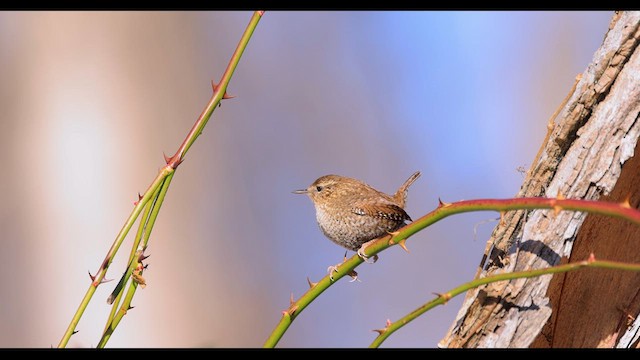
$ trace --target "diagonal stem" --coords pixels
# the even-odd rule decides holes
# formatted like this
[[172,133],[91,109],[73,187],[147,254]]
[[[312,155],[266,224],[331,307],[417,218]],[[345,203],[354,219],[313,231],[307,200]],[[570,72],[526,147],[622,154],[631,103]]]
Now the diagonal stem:
[[588,260],[546,268],[526,271],[515,272],[499,274],[477,279],[459,286],[451,290],[424,304],[410,313],[396,321],[388,324],[384,329],[376,330],[379,334],[370,345],[371,348],[377,348],[393,333],[426,312],[439,305],[444,305],[452,298],[474,288],[490,283],[521,278],[527,278],[536,277],[548,274],[563,273],[585,268],[601,268],[634,271],[640,271],[640,264],[624,263],[620,262],[596,260],[593,254]]
[[173,174],[178,166],[183,160],[186,153],[201,133],[215,109],[222,99],[228,98],[226,92],[229,82],[250,39],[264,11],[256,11],[253,15],[218,85],[214,86],[214,91],[210,100],[174,156],[170,158],[165,158],[167,165],[161,169],[159,173],[137,204],[121,229],[108,252],[96,275],[92,277],[92,281],[69,325],[58,345],[60,348],[65,347],[73,334],[84,312],[97,288],[102,282],[110,264],[133,224],[154,194],[167,178]]
[[[500,212],[524,209],[551,209],[555,212],[567,210],[600,214],[625,219],[640,226],[640,211],[631,208],[628,202],[619,203],[555,198],[514,198],[512,199],[483,199],[463,201],[452,203],[440,203],[436,209],[400,229],[391,235],[380,238],[369,245],[364,252],[366,256],[370,257],[393,245],[399,245],[404,247],[404,243],[409,237],[435,223],[452,215],[470,212],[491,210]],[[280,321],[264,343],[263,347],[275,347],[296,317],[316,298],[336,281],[352,271],[364,261],[359,256],[355,255],[338,267],[338,271],[333,274],[334,281],[330,280],[328,275],[316,284],[310,284],[310,289],[297,300],[292,302],[289,308],[284,311]]]

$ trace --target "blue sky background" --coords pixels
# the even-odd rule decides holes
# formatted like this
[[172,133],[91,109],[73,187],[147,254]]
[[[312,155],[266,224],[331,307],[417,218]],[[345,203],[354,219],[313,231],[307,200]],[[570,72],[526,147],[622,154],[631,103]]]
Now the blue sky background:
[[[407,211],[415,219],[436,208],[438,196],[447,201],[515,195],[524,177],[516,168],[528,169],[544,137],[548,120],[603,40],[612,12],[374,12],[266,12],[230,84],[229,92],[239,97],[224,102],[179,168],[151,239],[147,288],[137,293],[134,306],[109,342],[111,347],[260,347],[279,320],[292,292],[297,299],[307,288],[306,277],[317,280],[326,274],[326,267],[341,261],[344,251],[324,237],[316,225],[311,200],[291,193],[329,172],[358,178],[390,194],[415,170],[424,174],[410,189]],[[210,80],[220,77],[252,13],[248,12],[0,12],[0,151],[5,154],[0,223],[4,251],[0,252],[1,302],[0,347],[47,347],[57,344],[89,284],[87,270],[95,272],[129,212],[138,191],[144,191],[162,165],[162,152],[174,153],[210,96]],[[281,347],[366,347],[387,319],[397,320],[434,296],[472,278],[495,221],[480,225],[474,240],[474,224],[498,217],[492,212],[450,217],[408,240],[410,255],[395,247],[382,253],[379,263],[358,267],[362,282],[339,281],[299,316],[280,342]],[[386,340],[385,347],[434,347],[450,327],[462,299],[430,311]],[[104,302],[112,286],[100,286],[69,346],[95,347],[109,309]],[[125,265],[117,258],[107,276],[118,278]]]

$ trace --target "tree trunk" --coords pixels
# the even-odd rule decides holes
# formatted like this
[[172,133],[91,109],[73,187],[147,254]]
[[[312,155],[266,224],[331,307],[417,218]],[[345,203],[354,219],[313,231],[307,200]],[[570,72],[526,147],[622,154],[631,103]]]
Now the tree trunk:
[[[640,109],[640,12],[621,12],[614,15],[605,38],[560,114],[560,119],[544,144],[540,156],[532,165],[517,197],[545,196],[622,202],[628,199],[634,209],[640,204],[640,158],[633,156],[640,133],[639,113]],[[576,272],[494,283],[469,291],[457,316],[448,333],[439,345],[447,347],[637,347],[640,323],[640,273],[600,269],[585,269]],[[505,272],[542,268],[567,262],[585,260],[591,252],[598,259],[640,263],[640,227],[618,219],[572,211],[535,210],[509,212],[494,230],[488,242],[493,245],[481,276]]]

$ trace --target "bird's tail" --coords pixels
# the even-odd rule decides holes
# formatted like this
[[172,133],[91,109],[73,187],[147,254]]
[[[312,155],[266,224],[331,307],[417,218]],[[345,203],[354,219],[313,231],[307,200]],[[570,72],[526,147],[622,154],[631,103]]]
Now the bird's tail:
[[400,187],[397,191],[394,196],[394,198],[399,205],[403,208],[405,207],[408,189],[410,185],[411,185],[419,178],[421,174],[420,171],[417,171],[411,175]]

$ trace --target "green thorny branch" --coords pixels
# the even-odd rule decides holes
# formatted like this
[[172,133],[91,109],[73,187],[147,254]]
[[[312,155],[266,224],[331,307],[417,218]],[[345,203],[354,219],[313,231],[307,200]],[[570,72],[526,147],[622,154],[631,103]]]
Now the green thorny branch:
[[393,333],[417,318],[424,313],[439,305],[444,305],[452,298],[461,294],[471,289],[490,283],[521,278],[528,278],[551,274],[568,272],[585,268],[598,268],[613,269],[631,271],[640,271],[640,264],[635,264],[600,260],[596,260],[595,255],[591,254],[589,259],[582,261],[540,269],[499,274],[477,279],[461,285],[445,293],[439,295],[434,299],[424,304],[405,316],[394,322],[387,320],[386,326],[382,329],[373,330],[379,334],[370,345],[371,348],[377,348]]
[[[213,93],[210,100],[179,148],[173,156],[169,157],[165,156],[166,165],[162,169],[144,193],[139,198],[124,225],[120,231],[95,275],[89,274],[92,282],[57,347],[64,348],[73,334],[86,308],[98,286],[105,282],[105,275],[119,248],[139,215],[144,211],[129,258],[128,267],[113,293],[109,297],[108,302],[113,306],[98,347],[103,347],[122,318],[130,308],[130,304],[136,289],[139,285],[145,287],[145,281],[142,275],[144,268],[142,261],[146,258],[144,253],[150,234],[167,191],[176,169],[184,159],[185,155],[205,127],[215,109],[219,105],[221,100],[231,98],[226,92],[227,87],[243,53],[256,27],[264,13],[263,11],[255,11],[240,40],[219,83],[213,85]],[[123,290],[130,277],[133,279],[121,304]]]
[[[506,211],[526,209],[552,209],[556,214],[562,210],[579,211],[600,214],[627,220],[640,226],[640,211],[631,208],[627,199],[621,203],[569,199],[560,198],[549,198],[480,199],[448,203],[440,202],[436,209],[393,233],[377,240],[367,247],[364,252],[366,256],[370,257],[393,245],[398,245],[407,250],[405,243],[408,238],[416,233],[441,220],[452,215],[469,212],[493,210],[498,211],[502,214]],[[296,317],[312,302],[335,282],[346,275],[353,275],[355,268],[365,261],[357,255],[353,255],[350,259],[344,261],[331,276],[327,275],[315,284],[308,279],[310,289],[297,300],[291,299],[289,308],[282,312],[283,316],[264,344],[263,347],[275,347]],[[417,316],[449,299],[445,296],[441,296],[400,320],[400,324],[389,324],[371,346],[376,346],[402,325],[402,321],[413,315]],[[465,284],[447,293],[452,297],[458,289],[477,286],[488,279],[490,283],[492,278],[487,277]],[[544,269],[535,271],[549,271],[534,275],[516,274],[515,277],[524,277],[537,276],[558,271]],[[623,264],[623,267],[607,267],[640,270],[636,265]],[[603,263],[611,264],[611,262],[598,262],[587,265],[580,263],[576,267],[590,266],[595,267]],[[512,274],[502,274],[498,276],[515,276]],[[563,271],[575,270],[571,268]]]

